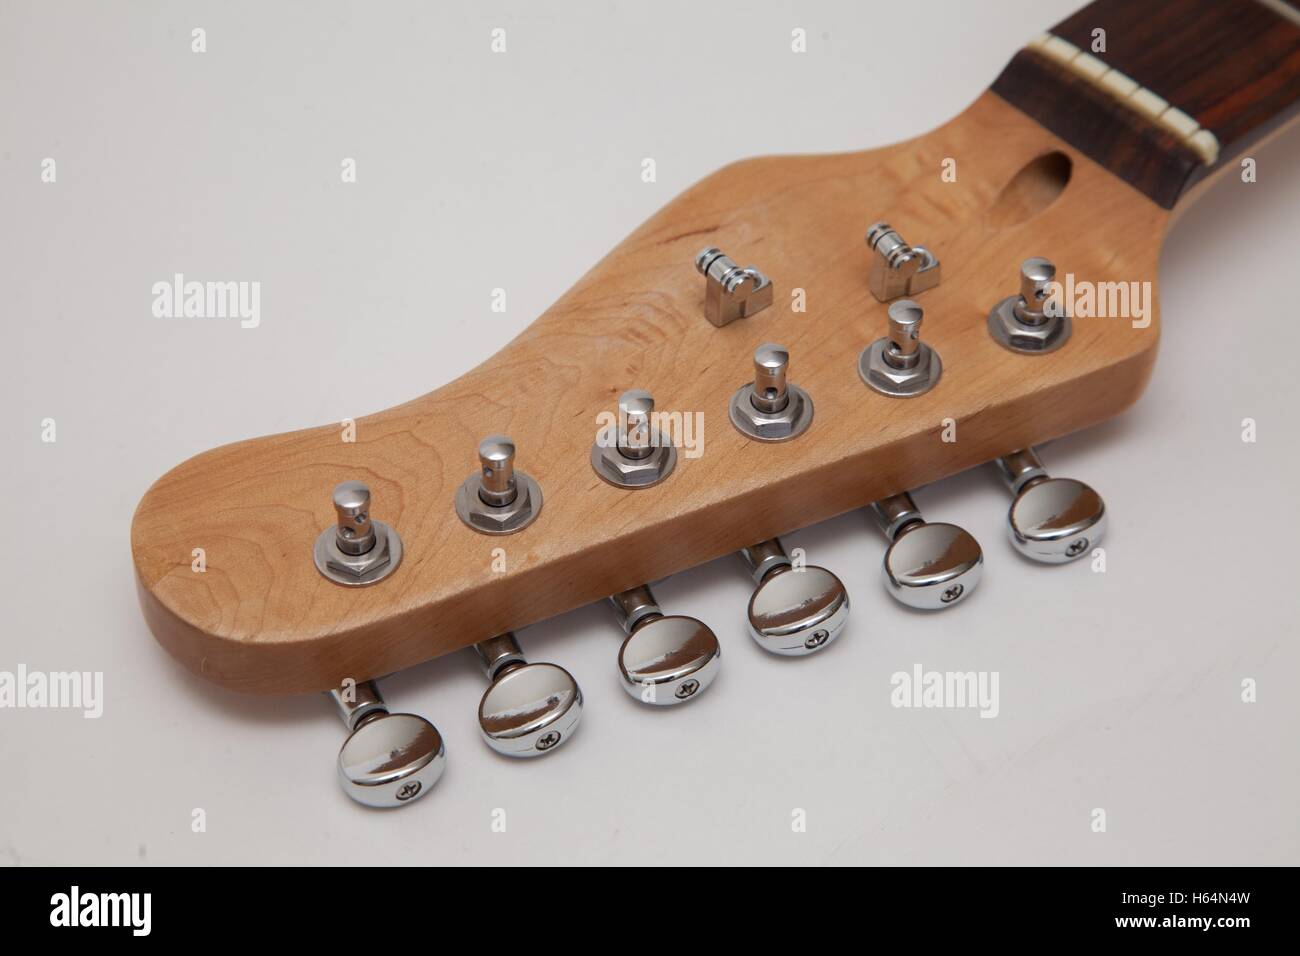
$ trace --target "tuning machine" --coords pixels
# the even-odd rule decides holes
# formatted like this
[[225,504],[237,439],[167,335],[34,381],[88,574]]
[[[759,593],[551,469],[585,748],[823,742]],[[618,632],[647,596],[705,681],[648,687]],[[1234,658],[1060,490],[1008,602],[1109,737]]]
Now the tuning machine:
[[826,569],[818,566],[795,567],[778,538],[773,538],[746,548],[739,552],[757,586],[748,604],[748,620],[751,636],[764,649],[777,654],[792,656],[814,653],[831,644],[840,634],[847,620],[850,605],[847,591],[838,577]]
[[444,743],[437,729],[427,720],[414,714],[389,712],[375,683],[365,680],[346,690],[334,689],[330,694],[350,732],[338,755],[339,780],[346,794],[364,805],[383,808],[403,806],[428,792],[444,771],[446,762]]
[[798,437],[811,425],[814,413],[813,403],[807,392],[787,380],[790,353],[781,345],[769,343],[758,346],[754,353],[754,380],[738,389],[733,395],[729,407],[729,417],[735,428],[748,438],[765,442],[779,442]]
[[620,624],[627,636],[619,650],[618,663],[624,689],[632,696],[645,703],[662,706],[672,706],[694,699],[714,681],[720,668],[721,650],[715,633],[702,622],[689,616],[664,615],[648,586],[641,585],[611,596],[608,600]]
[[1033,449],[1027,448],[997,459],[997,466],[1014,499],[1008,513],[1008,523],[1012,544],[1022,554],[1036,561],[1056,564],[1069,562],[1082,556],[1100,541],[1106,529],[1107,517],[1103,500],[1090,486],[1073,479],[1049,477]]
[[891,542],[884,556],[882,572],[887,591],[900,602],[914,608],[932,610],[950,607],[969,596],[981,579],[983,567],[982,550],[975,538],[962,528],[952,524],[926,522],[909,494],[905,492],[880,500],[872,505],[872,510],[884,534]]
[[317,568],[323,576],[338,584],[355,587],[373,584],[392,574],[400,565],[403,555],[402,540],[394,528],[371,517],[371,492],[361,481],[345,481],[334,488],[332,499],[336,514],[336,525],[321,532],[315,542],[313,556]]
[[599,478],[619,488],[638,489],[654,486],[670,476],[677,462],[677,451],[671,444],[660,443],[653,421],[654,398],[647,390],[631,389],[620,395],[616,427],[613,432],[603,428],[598,434],[590,453],[590,464]]
[[482,737],[493,750],[510,757],[536,757],[548,753],[571,736],[582,714],[583,695],[572,675],[562,667],[549,663],[528,663],[513,633],[508,632],[474,645],[490,684],[480,700],[478,716]]
[[457,514],[466,525],[479,533],[493,535],[507,535],[523,530],[537,518],[543,504],[541,488],[535,479],[514,467],[516,449],[513,441],[505,435],[489,435],[481,441],[478,448],[480,468],[465,480],[456,492],[455,505]]
[[888,306],[888,336],[876,340],[861,353],[859,360],[859,373],[864,383],[877,392],[892,397],[913,397],[927,392],[937,384],[942,374],[942,364],[938,354],[920,335],[924,313],[922,307],[910,299],[899,299]]
[[1022,263],[1019,275],[1019,294],[1002,299],[989,314],[987,325],[991,337],[1006,349],[1019,353],[1038,354],[1051,352],[1065,344],[1072,331],[1071,320],[1062,302],[1054,301],[1050,293],[1055,280],[1056,270],[1053,262],[1041,257],[1031,257]]

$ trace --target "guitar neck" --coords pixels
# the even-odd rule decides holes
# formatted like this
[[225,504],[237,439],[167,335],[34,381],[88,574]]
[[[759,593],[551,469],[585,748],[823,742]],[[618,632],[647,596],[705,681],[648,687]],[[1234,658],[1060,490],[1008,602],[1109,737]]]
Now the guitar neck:
[[1300,7],[1284,0],[1164,0],[1158,3],[1135,3],[1130,0],[1098,0],[1063,21],[1016,56],[992,86],[995,93],[1162,206],[1170,209],[1196,185],[1294,118],[1300,105]]

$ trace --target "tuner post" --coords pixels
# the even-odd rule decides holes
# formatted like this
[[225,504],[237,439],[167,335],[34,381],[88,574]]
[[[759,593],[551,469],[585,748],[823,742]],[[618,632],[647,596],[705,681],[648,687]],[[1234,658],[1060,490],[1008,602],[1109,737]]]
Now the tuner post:
[[936,350],[920,338],[925,310],[912,299],[899,299],[888,306],[888,334],[872,342],[860,355],[858,365],[859,374],[865,384],[878,393],[892,397],[908,398],[925,393],[937,384],[942,374],[942,363]]
[[333,582],[350,587],[366,586],[378,582],[393,573],[401,563],[403,552],[401,539],[395,529],[371,517],[371,494],[368,486],[359,481],[345,481],[336,486],[331,497],[337,523],[319,534],[313,547],[313,559],[320,573]]
[[488,505],[498,507],[508,505],[516,499],[518,492],[514,469],[515,445],[506,435],[492,435],[482,440],[479,445],[480,479],[479,497]]
[[753,354],[754,380],[738,389],[729,403],[729,416],[732,423],[742,434],[751,439],[764,442],[782,442],[798,437],[810,427],[814,413],[813,401],[805,390],[788,381],[790,354],[783,345],[766,343],[759,346]]
[[541,487],[530,475],[515,469],[516,445],[507,435],[493,434],[481,440],[478,447],[479,470],[469,475],[458,489],[455,498],[455,509],[462,522],[478,533],[492,535],[508,535],[522,530],[538,518],[543,502]]
[[370,492],[367,486],[358,481],[347,481],[338,485],[333,492],[333,502],[337,516],[336,543],[340,550],[350,555],[361,555],[371,550],[376,542],[376,535],[369,515],[370,503]]
[[618,404],[617,419],[613,429],[603,428],[598,432],[590,453],[590,464],[599,478],[616,487],[627,489],[642,489],[658,484],[670,476],[677,462],[677,451],[671,444],[661,444],[654,416],[654,397],[643,389],[630,389],[621,395]]
[[1056,266],[1044,257],[1031,257],[1022,262],[1019,273],[1019,293],[999,301],[989,314],[987,325],[991,337],[1006,349],[1023,354],[1041,354],[1054,351],[1067,343],[1072,331],[1071,319],[1061,301],[1054,299]]

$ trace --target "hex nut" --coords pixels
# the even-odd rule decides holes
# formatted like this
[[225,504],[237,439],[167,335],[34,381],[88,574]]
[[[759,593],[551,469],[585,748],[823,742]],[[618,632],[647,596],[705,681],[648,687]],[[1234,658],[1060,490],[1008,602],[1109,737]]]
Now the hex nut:
[[656,446],[645,459],[634,459],[624,456],[615,445],[603,445],[599,439],[593,444],[590,456],[592,468],[601,479],[619,488],[645,488],[661,482],[673,472],[677,458],[676,449],[670,445]]
[[765,412],[755,407],[751,400],[753,382],[743,386],[734,393],[729,405],[729,416],[732,423],[745,437],[766,442],[781,442],[797,437],[810,427],[814,413],[813,403],[806,391],[792,384],[787,384],[788,403],[780,412]]
[[938,355],[931,346],[923,342],[918,344],[918,363],[910,369],[899,369],[889,364],[884,355],[891,342],[887,337],[875,341],[862,352],[859,361],[859,373],[864,383],[876,391],[892,397],[913,397],[929,390],[939,381],[942,373],[942,364]]
[[1019,296],[1012,296],[1001,300],[990,313],[988,319],[988,329],[991,336],[1003,347],[1015,352],[1037,354],[1054,351],[1064,345],[1071,335],[1072,325],[1069,315],[1051,316],[1040,326],[1032,326],[1021,321],[1015,314],[1015,306],[1020,300]]
[[317,568],[324,576],[337,583],[347,586],[362,586],[372,584],[386,577],[396,570],[402,559],[403,551],[400,537],[395,530],[380,521],[371,520],[377,542],[370,551],[360,555],[345,554],[337,546],[337,529],[333,526],[324,530],[315,541],[314,558]]
[[494,506],[483,501],[478,492],[481,485],[481,474],[476,471],[465,480],[457,491],[455,503],[457,514],[466,525],[478,532],[491,535],[503,535],[518,532],[533,522],[541,511],[543,501],[540,486],[531,476],[519,471],[515,472],[517,493],[514,501],[506,505]]

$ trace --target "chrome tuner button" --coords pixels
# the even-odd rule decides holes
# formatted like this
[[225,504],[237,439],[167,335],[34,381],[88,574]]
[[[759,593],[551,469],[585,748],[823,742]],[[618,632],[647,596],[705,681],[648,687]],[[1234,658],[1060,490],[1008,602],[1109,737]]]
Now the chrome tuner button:
[[1042,257],[1032,257],[1023,262],[1020,271],[1020,289],[1018,294],[1001,300],[989,314],[987,326],[990,334],[1002,347],[1019,353],[1034,354],[1051,352],[1061,347],[1069,339],[1072,329],[1070,318],[1061,302],[1052,298],[1051,292],[1055,282],[1056,269],[1052,262]]
[[478,450],[480,468],[466,479],[456,492],[455,505],[457,514],[464,523],[477,532],[492,535],[512,534],[522,530],[535,521],[543,505],[541,486],[529,475],[514,469],[515,449],[512,439],[503,435],[491,435],[481,440]]
[[908,493],[902,493],[876,502],[872,508],[882,530],[891,543],[884,556],[882,571],[885,586],[890,595],[905,605],[922,610],[936,610],[948,608],[968,598],[980,581],[983,568],[982,549],[973,536],[954,524],[925,522]]
[[672,473],[677,461],[676,449],[670,444],[660,444],[654,417],[654,399],[648,391],[633,389],[623,393],[620,398],[616,426],[599,431],[590,453],[591,467],[601,479],[619,488],[636,489],[650,487],[664,480]]
[[478,717],[482,737],[493,750],[510,757],[537,757],[552,751],[572,735],[582,714],[583,696],[574,678],[564,668],[548,663],[527,663],[513,634],[509,632],[474,645],[490,682],[479,704]]
[[754,353],[754,379],[734,393],[729,406],[729,414],[732,424],[748,438],[766,442],[781,442],[800,436],[812,423],[814,411],[812,400],[804,390],[787,381],[790,354],[783,346],[769,343],[759,346]]
[[437,729],[422,717],[407,713],[389,713],[374,683],[366,680],[347,692],[337,689],[330,692],[350,733],[341,748],[338,757],[338,774],[343,791],[359,803],[372,807],[386,808],[403,806],[426,794],[442,775],[446,764],[445,746]]
[[794,568],[779,540],[774,538],[741,550],[740,554],[757,586],[748,604],[748,623],[751,636],[764,649],[775,654],[796,656],[814,653],[830,645],[841,633],[848,617],[850,606],[848,594],[840,579],[827,569],[817,566]]
[[773,300],[773,285],[765,275],[753,267],[740,268],[717,247],[707,247],[697,254],[695,260],[696,270],[706,278],[705,317],[717,328],[754,314],[771,305]]
[[909,246],[887,222],[877,222],[870,227],[866,236],[867,247],[873,251],[869,281],[870,289],[877,300],[884,302],[903,296],[915,295],[939,285],[941,273],[939,261],[927,248]]
[[1008,514],[1009,531],[1013,546],[1022,554],[1036,561],[1054,564],[1066,563],[1086,555],[1100,542],[1106,530],[1107,516],[1103,499],[1089,486],[1075,479],[1049,478],[1033,449],[1024,449],[998,459],[997,465],[1014,498]]
[[899,299],[888,306],[889,335],[875,341],[861,353],[858,364],[860,377],[873,390],[891,397],[911,397],[925,393],[937,384],[942,374],[942,364],[938,354],[931,346],[921,340],[920,333],[924,312],[920,305],[909,299]]
[[359,481],[346,481],[335,487],[333,494],[336,524],[320,533],[315,542],[313,555],[316,566],[322,575],[338,584],[355,587],[373,584],[393,573],[401,563],[403,552],[401,538],[393,528],[371,517],[371,496],[368,487]]
[[639,701],[656,706],[674,706],[695,699],[715,680],[721,665],[721,648],[713,631],[699,620],[687,616],[663,615],[648,586],[643,585],[611,596],[609,601],[621,626],[627,635],[619,651],[618,664],[624,690]]

